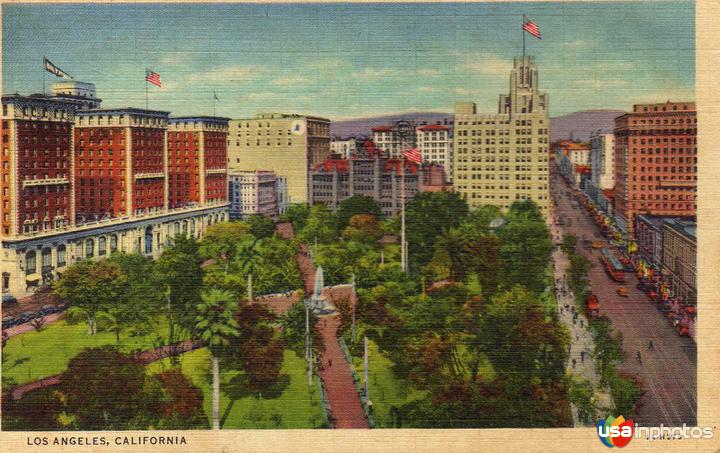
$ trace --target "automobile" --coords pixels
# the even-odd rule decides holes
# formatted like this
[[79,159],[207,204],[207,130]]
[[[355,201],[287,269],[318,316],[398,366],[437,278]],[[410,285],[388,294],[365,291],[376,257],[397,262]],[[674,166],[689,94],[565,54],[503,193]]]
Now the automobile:
[[3,308],[7,308],[12,307],[17,305],[17,300],[14,296],[7,294],[2,296],[2,306]]
[[50,305],[45,305],[41,308],[40,312],[43,316],[44,315],[55,313],[58,311],[57,307]]
[[656,292],[651,290],[652,291],[647,292],[646,294],[649,299],[654,302],[656,299],[658,295]]
[[617,290],[617,294],[623,297],[629,297],[627,288],[623,286],[620,286]]
[[57,305],[58,312],[66,310],[69,306],[69,303],[67,302],[62,302],[58,304]]
[[601,241],[595,241],[594,243],[593,241],[592,247],[595,249],[599,249],[603,248],[603,245]]
[[36,312],[26,311],[22,313],[21,313],[19,317],[19,322],[20,324],[28,322],[38,317]]
[[17,319],[11,316],[7,316],[2,318],[2,329],[6,329],[12,327],[17,324]]

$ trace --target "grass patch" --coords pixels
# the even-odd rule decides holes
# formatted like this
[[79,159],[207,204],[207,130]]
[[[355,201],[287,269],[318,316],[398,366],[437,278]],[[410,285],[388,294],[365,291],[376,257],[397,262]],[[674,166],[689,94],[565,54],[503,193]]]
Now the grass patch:
[[[373,404],[373,416],[376,428],[394,428],[393,417],[394,408],[398,408],[402,405],[421,398],[428,392],[415,389],[406,382],[397,378],[392,370],[393,363],[381,353],[374,342],[369,341],[368,347],[369,351],[369,389],[370,399]],[[363,357],[353,357],[353,366],[362,383],[363,369]]]
[[[40,332],[30,331],[16,336],[9,339],[3,351],[4,359],[2,369],[3,387],[10,379],[16,384],[21,384],[63,372],[66,368],[69,360],[78,354],[83,349],[117,344],[115,334],[111,332],[99,332],[95,335],[87,335],[87,327],[85,323],[71,325],[62,319],[43,328]],[[119,349],[124,352],[152,349],[157,336],[167,337],[167,322],[158,322],[155,332],[142,336],[129,336],[127,332],[120,335]]]
[[[286,350],[278,383],[261,396],[250,394],[244,385],[244,372],[224,368],[221,361],[220,368],[221,382],[220,411],[221,429],[302,429],[323,427],[324,421],[316,377],[312,386],[308,388],[305,361],[290,350]],[[212,393],[211,358],[209,351],[203,348],[181,356],[181,370],[203,392],[205,413],[210,417],[212,413]],[[148,365],[148,372],[159,372],[172,367],[168,358]]]

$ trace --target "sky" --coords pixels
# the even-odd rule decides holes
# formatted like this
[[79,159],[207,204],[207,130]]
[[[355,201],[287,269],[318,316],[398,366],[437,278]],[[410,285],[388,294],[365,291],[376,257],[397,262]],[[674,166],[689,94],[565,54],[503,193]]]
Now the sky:
[[[588,109],[630,109],[634,103],[694,100],[695,70],[694,3],[666,1],[615,3],[305,4],[3,4],[2,76],[4,93],[37,93],[57,77],[42,70],[43,55],[79,81],[94,82],[104,107],[145,107],[145,68],[149,66],[161,75],[163,88],[149,87],[149,108],[171,111],[173,116],[214,114],[235,118],[253,117],[262,111],[321,115],[335,120],[411,111],[451,112],[455,101],[475,101],[479,112],[495,113],[499,94],[507,92],[513,56],[522,55],[522,14],[539,24],[542,40],[526,35],[527,53],[536,57],[541,91],[548,92],[551,117]],[[213,91],[220,100],[213,102]]]

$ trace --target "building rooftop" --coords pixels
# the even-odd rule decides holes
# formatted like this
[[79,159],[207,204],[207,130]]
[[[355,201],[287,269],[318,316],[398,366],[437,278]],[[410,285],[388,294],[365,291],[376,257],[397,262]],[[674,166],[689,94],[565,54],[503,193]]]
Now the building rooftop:
[[130,114],[148,116],[159,116],[168,117],[171,113],[168,111],[161,111],[128,107],[123,108],[114,108],[92,109],[78,111],[79,116],[107,115],[122,114]]
[[440,125],[429,125],[425,126],[422,126],[417,129],[420,130],[424,132],[429,131],[446,131],[450,129],[446,126]]
[[696,241],[697,236],[696,233],[697,228],[697,224],[695,220],[690,220],[682,218],[665,218],[663,223],[693,241]]

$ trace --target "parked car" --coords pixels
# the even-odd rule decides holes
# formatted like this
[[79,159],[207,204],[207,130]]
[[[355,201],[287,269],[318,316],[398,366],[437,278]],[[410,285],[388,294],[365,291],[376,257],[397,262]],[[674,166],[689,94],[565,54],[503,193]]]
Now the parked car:
[[49,314],[56,313],[59,311],[56,306],[50,305],[45,305],[41,308],[40,313],[42,315],[47,315]]
[[11,316],[7,316],[2,318],[2,328],[3,330],[14,326],[17,325],[17,319]]
[[13,307],[17,305],[17,300],[14,296],[6,294],[2,296],[2,307],[5,308]]
[[20,324],[28,322],[39,316],[36,312],[26,311],[22,313],[21,313],[19,317],[19,322]]

